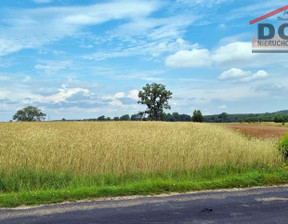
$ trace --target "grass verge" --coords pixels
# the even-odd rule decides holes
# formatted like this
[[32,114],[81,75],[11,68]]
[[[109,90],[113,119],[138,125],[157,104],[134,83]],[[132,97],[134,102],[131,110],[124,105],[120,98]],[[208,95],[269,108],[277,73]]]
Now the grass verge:
[[52,189],[46,190],[22,191],[18,192],[4,193],[0,194],[0,207],[16,207],[22,205],[26,205],[47,204],[68,201],[74,201],[82,199],[94,199],[96,198],[135,195],[151,195],[172,192],[183,192],[204,190],[230,188],[243,188],[255,186],[265,186],[281,184],[288,184],[288,170],[278,169],[280,170],[269,170],[249,171],[242,173],[232,173],[218,177],[214,177],[210,178],[206,177],[187,180],[179,180],[179,178],[174,177],[164,179],[160,177],[149,178],[140,180],[130,183],[126,183],[114,186],[96,186],[72,188],[73,187],[59,189],[59,190]]

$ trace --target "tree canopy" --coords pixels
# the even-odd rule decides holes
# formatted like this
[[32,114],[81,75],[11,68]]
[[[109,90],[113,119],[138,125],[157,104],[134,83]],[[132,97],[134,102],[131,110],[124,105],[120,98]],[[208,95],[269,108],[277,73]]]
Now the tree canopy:
[[126,114],[120,117],[121,122],[122,121],[129,121],[130,119],[130,115],[128,114]]
[[27,107],[17,111],[14,115],[13,118],[13,120],[20,121],[29,121],[27,122],[36,121],[40,121],[45,120],[46,114],[42,112],[39,108],[31,106],[29,106]]
[[196,110],[193,112],[192,121],[195,122],[203,122],[204,120],[204,118],[200,110]]
[[140,104],[143,104],[147,106],[147,110],[142,113],[147,114],[148,114],[148,119],[151,120],[157,121],[162,119],[164,115],[164,109],[171,109],[170,105],[168,104],[168,100],[172,98],[172,92],[167,90],[166,89],[165,85],[153,83],[151,84],[146,84],[139,93],[138,96],[141,99],[137,102]]

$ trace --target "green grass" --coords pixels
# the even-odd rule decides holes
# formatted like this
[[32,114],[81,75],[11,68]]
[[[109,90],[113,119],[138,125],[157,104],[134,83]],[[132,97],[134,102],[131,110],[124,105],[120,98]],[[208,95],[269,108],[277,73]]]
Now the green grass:
[[[80,176],[76,177],[71,174],[55,174],[43,171],[38,173],[24,169],[19,170],[18,173],[10,176],[1,171],[1,182],[2,189],[0,195],[0,207],[14,207],[22,205],[27,205],[46,204],[67,201],[74,201],[82,199],[90,199],[104,197],[109,197],[133,195],[149,195],[172,192],[183,192],[238,187],[242,188],[254,186],[262,186],[288,183],[288,171],[286,165],[281,168],[274,169],[272,168],[265,168],[256,170],[231,167],[203,170],[196,172],[178,172],[147,174],[139,174],[120,176],[109,175],[103,176],[88,177]],[[15,178],[22,181],[17,183]]]

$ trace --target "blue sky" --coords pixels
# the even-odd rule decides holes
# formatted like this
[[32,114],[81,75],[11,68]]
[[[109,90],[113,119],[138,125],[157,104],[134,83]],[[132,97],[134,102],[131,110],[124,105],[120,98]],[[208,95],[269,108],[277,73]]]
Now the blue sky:
[[[173,92],[173,99],[170,103],[172,108],[171,112],[176,112],[191,114],[194,109],[201,109],[204,114],[211,114],[224,112],[233,113],[268,112],[288,109],[286,101],[288,93],[287,54],[251,54],[251,37],[256,35],[256,26],[249,25],[249,21],[266,13],[287,5],[287,1],[231,0],[177,0],[173,1],[145,0],[94,1],[90,0],[0,0],[0,121],[9,121],[17,110],[29,105],[38,106],[49,115],[50,119],[69,119],[94,118],[103,115],[114,117],[127,113],[132,114],[142,110],[143,106],[137,104],[137,92],[147,83],[155,82],[165,84],[167,88]],[[275,16],[266,21],[279,26]]]

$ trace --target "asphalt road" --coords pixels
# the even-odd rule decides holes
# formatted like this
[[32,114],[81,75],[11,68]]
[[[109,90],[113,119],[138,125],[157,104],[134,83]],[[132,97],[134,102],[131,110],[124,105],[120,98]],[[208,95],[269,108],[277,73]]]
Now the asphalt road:
[[22,207],[14,209],[0,209],[0,224],[34,224],[38,223],[69,224],[73,224],[112,223],[196,223],[222,223],[259,223],[264,224],[277,223],[288,223],[288,186],[279,187],[227,190],[199,192],[194,193],[166,195],[147,197],[130,197],[114,198],[91,201],[85,201],[74,203],[63,203],[54,205],[31,207]]

